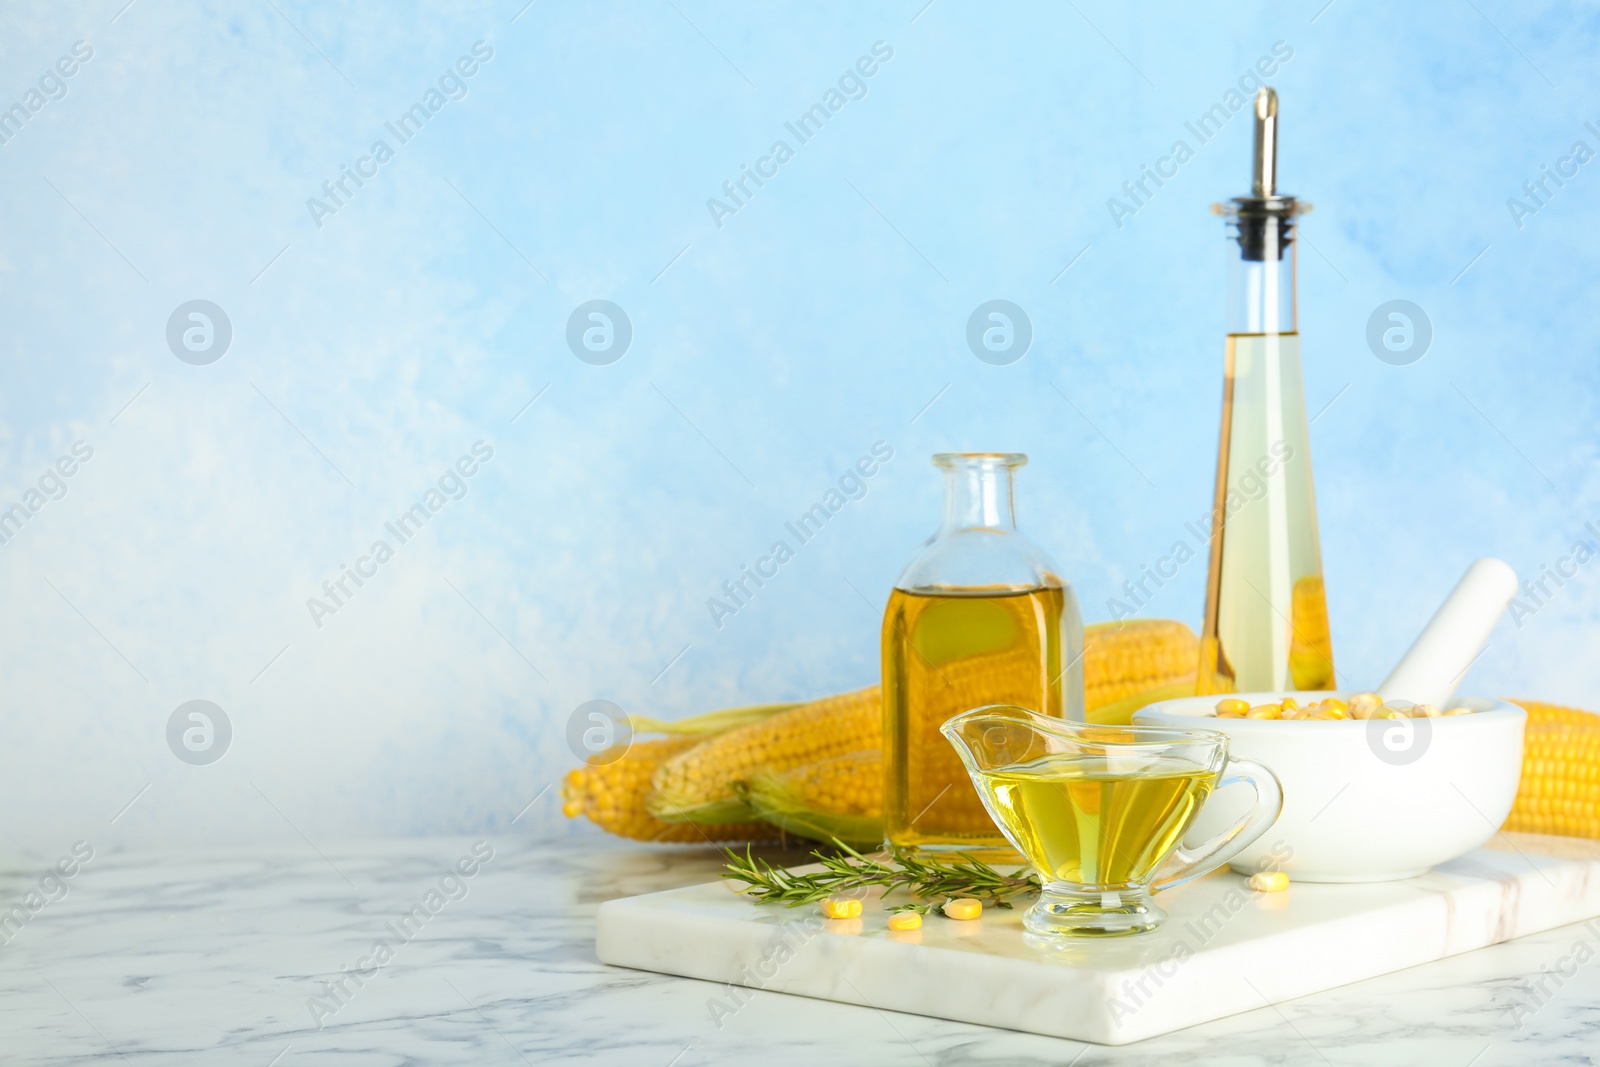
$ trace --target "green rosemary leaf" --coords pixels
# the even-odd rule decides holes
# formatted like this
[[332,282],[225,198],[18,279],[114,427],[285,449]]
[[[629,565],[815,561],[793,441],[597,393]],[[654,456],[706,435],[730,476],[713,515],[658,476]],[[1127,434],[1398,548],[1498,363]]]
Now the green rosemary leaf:
[[[836,840],[837,855],[814,850],[811,857],[823,867],[821,871],[799,874],[755,858],[748,847],[743,858],[729,848],[724,850],[728,861],[720,876],[746,885],[742,892],[759,903],[782,903],[794,908],[839,894],[870,888],[881,888],[885,893],[904,888],[920,901],[957,897],[974,897],[993,907],[1011,908],[1010,899],[1039,891],[1040,883],[1036,875],[1024,867],[1007,874],[962,852],[959,862],[915,854],[898,848],[891,849],[890,863],[867,856]],[[932,903],[915,903],[890,910],[915,910],[927,915]]]

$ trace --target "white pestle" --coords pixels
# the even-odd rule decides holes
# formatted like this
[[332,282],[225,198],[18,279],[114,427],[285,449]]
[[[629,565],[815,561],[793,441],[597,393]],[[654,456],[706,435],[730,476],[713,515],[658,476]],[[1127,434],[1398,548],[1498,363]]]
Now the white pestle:
[[1453,695],[1463,675],[1480,654],[1490,634],[1517,590],[1517,574],[1501,559],[1481,558],[1472,564],[1403,657],[1376,691],[1386,700],[1397,699],[1443,707]]

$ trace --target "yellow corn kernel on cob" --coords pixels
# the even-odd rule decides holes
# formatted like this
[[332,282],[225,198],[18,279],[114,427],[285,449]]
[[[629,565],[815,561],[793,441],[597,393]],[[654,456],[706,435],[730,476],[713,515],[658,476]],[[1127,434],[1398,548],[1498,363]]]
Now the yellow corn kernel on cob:
[[1187,625],[1174,620],[1151,619],[1097,624],[1086,626],[1084,662],[1086,719],[1090,722],[1111,725],[1129,725],[1133,713],[1155,701],[1194,695],[1199,641]]
[[655,772],[646,807],[650,814],[665,821],[734,822],[751,818],[751,809],[735,794],[734,783],[746,779],[759,770],[781,771],[859,750],[882,748],[882,712],[879,686],[872,686],[803,704],[758,723],[728,731],[664,761]]
[[779,836],[769,824],[751,822],[706,826],[690,822],[667,823],[649,816],[644,803],[653,771],[666,759],[700,744],[702,737],[687,735],[634,742],[622,758],[607,762],[612,749],[592,756],[586,765],[569,771],[563,782],[563,813],[569,817],[586,816],[604,831],[641,841],[695,843],[750,842],[774,840]]
[[1176,620],[1140,619],[1114,623],[1093,624],[1085,627],[1084,675],[1086,710],[1097,710],[1151,690],[1187,683],[1191,686],[1185,695],[1192,695],[1199,648],[1197,637],[1187,625]]
[[904,736],[907,814],[946,833],[994,835],[994,826],[954,746],[940,732],[941,725],[950,718],[983,704],[1014,702],[1019,683],[1025,692],[1039,675],[1036,650],[1015,646],[998,654],[947,658],[908,692]]
[[736,783],[736,793],[760,818],[790,834],[824,842],[836,839],[854,847],[877,848],[884,839],[882,751],[873,749],[828,759],[780,772],[760,769],[746,782]]
[[1551,723],[1588,724],[1595,722],[1599,717],[1596,713],[1571,707],[1524,699],[1506,698],[1511,702],[1523,707],[1527,713],[1529,726]]
[[[656,772],[647,806],[650,815],[668,821],[728,822],[750,819],[754,811],[738,794],[734,786],[761,771],[778,773],[853,753],[882,748],[881,688],[873,686],[803,704],[744,727],[731,729],[682,754],[667,759]],[[1087,707],[1093,709],[1116,702],[1138,700],[1137,706],[1170,696],[1192,694],[1198,653],[1198,639],[1184,623],[1168,620],[1131,620],[1086,626],[1083,659]],[[941,669],[955,688],[971,693],[965,708],[985,704],[986,671],[969,675],[958,660]],[[952,774],[965,774],[955,765],[956,753],[937,735],[931,735],[938,743],[935,751],[949,756]],[[1159,687],[1162,693],[1139,701],[1140,694]],[[881,806],[881,778],[875,789]],[[975,809],[974,817],[987,821],[987,816]],[[994,667],[978,659],[980,667]]]
[[1508,830],[1600,838],[1600,715],[1573,708],[1525,700],[1516,700],[1529,714],[1525,735],[1522,775],[1512,811],[1503,828]]
[[726,824],[712,828],[690,823],[668,824],[650,817],[643,804],[655,769],[666,759],[693,747],[705,738],[736,727],[753,723],[796,706],[792,702],[727,708],[669,723],[641,716],[629,716],[628,726],[636,733],[655,732],[672,735],[664,739],[636,742],[615,759],[616,747],[591,756],[585,766],[570,770],[563,782],[563,812],[568,818],[585,815],[606,831],[639,840],[694,843],[771,840],[774,835],[771,827],[757,823]]

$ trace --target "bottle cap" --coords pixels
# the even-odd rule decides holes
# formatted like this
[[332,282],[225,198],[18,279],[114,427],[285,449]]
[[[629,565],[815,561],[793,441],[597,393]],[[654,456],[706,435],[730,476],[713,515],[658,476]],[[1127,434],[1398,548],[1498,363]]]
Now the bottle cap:
[[1296,215],[1309,213],[1311,205],[1277,193],[1278,98],[1274,88],[1263,86],[1256,95],[1252,111],[1254,118],[1254,141],[1251,196],[1235,198],[1226,203],[1212,205],[1212,213],[1236,219],[1237,236],[1244,259],[1254,261],[1265,260],[1269,244],[1275,248],[1275,258],[1280,259],[1292,240],[1292,220]]

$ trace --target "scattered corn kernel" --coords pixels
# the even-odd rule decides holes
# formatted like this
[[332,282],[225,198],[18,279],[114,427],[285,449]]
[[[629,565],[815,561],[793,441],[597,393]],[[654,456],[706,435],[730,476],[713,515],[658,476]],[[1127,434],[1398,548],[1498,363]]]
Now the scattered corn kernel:
[[889,930],[904,931],[920,929],[923,922],[921,914],[913,911],[892,912],[887,921]]
[[970,920],[979,918],[983,909],[982,902],[972,898],[952,899],[944,904],[942,910],[948,918],[960,920]]
[[830,919],[851,919],[860,917],[862,913],[862,902],[858,899],[829,899],[823,901],[821,906],[824,916]]
[[1289,876],[1283,871],[1262,871],[1250,876],[1247,883],[1251,889],[1262,892],[1279,892],[1289,887]]
[[1220,717],[1242,717],[1251,709],[1248,702],[1239,698],[1225,698],[1216,704],[1216,714]]

